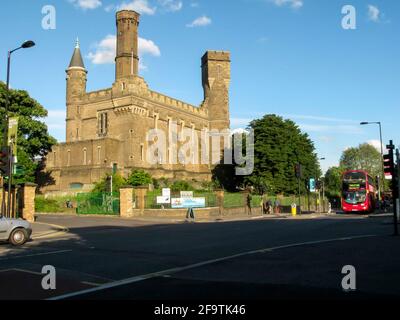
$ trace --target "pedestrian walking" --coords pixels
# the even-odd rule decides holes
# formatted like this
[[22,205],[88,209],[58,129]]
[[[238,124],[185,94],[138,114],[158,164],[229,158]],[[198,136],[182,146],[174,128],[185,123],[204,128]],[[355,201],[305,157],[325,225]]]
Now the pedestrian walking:
[[275,212],[276,214],[280,214],[281,212],[280,202],[279,199],[276,199],[274,205]]
[[265,215],[270,214],[270,200],[266,199],[263,199],[263,214]]
[[270,216],[273,212],[273,204],[271,200],[269,199],[267,202],[267,206],[268,210],[267,211]]

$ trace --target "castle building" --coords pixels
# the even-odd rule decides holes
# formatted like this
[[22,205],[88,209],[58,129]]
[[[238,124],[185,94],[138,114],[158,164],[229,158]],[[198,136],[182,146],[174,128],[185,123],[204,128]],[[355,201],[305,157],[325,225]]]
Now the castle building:
[[[44,188],[44,192],[58,192],[88,190],[107,173],[117,171],[126,176],[134,169],[142,169],[147,171],[155,178],[164,178],[174,180],[186,180],[209,181],[211,177],[212,164],[184,164],[169,162],[151,164],[146,161],[146,153],[149,146],[146,136],[150,129],[160,129],[167,133],[170,132],[172,124],[176,123],[179,129],[187,128],[198,134],[204,130],[224,130],[230,128],[229,110],[230,53],[221,51],[207,51],[202,58],[202,83],[204,90],[204,99],[200,106],[192,105],[151,90],[143,78],[138,75],[139,66],[138,39],[139,14],[133,11],[123,10],[116,13],[117,35],[117,45],[115,63],[115,80],[111,88],[87,93],[86,86],[88,74],[77,42],[71,61],[67,70],[66,101],[66,142],[55,145],[46,160],[46,170],[52,177],[52,182]],[[172,153],[169,139],[167,145],[167,158]]]

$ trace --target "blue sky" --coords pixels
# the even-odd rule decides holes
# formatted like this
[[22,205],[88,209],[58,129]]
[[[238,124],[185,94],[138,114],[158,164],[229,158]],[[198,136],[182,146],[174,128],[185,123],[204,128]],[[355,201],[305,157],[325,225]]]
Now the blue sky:
[[[0,60],[0,80],[4,81],[6,73],[6,52],[28,38],[38,43],[35,48],[16,52],[13,57],[11,84],[13,88],[25,89],[51,112],[47,121],[51,134],[61,141],[65,138],[65,72],[78,36],[88,72],[88,91],[109,88],[114,80],[113,49],[113,37],[115,33],[115,11],[119,8],[130,8],[142,12],[140,29],[141,73],[152,89],[197,105],[202,101],[200,58],[206,50],[229,50],[232,56],[231,119],[233,128],[245,127],[250,120],[269,113],[275,113],[294,120],[314,140],[319,156],[327,158],[321,164],[324,169],[337,164],[342,151],[346,148],[366,142],[379,144],[378,126],[359,127],[359,121],[382,121],[385,144],[391,138],[398,144],[400,140],[398,128],[400,99],[400,44],[398,36],[400,29],[400,2],[390,0],[180,0],[4,0],[1,5],[0,18],[2,31],[0,49],[3,54],[3,64]],[[52,4],[56,11],[56,28],[49,30],[42,29],[42,7]],[[343,5],[352,5],[356,10],[356,30],[342,29]]]

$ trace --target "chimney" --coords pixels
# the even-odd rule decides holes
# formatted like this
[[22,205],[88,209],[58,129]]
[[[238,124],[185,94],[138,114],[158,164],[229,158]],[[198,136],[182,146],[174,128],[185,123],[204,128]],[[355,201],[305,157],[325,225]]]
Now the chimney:
[[116,80],[138,75],[139,56],[138,55],[138,34],[139,18],[140,16],[137,12],[129,10],[123,10],[116,13],[117,35],[116,69]]

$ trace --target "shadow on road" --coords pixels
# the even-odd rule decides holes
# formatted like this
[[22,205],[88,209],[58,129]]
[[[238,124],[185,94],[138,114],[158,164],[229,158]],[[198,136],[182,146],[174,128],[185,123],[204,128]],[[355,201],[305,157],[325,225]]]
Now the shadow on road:
[[[135,225],[131,222],[122,220],[91,219],[79,221],[83,226],[72,223],[67,237],[31,242],[24,247],[16,248],[0,243],[0,281],[4,284],[0,289],[0,299],[14,299],[18,297],[26,299],[43,299],[89,288],[95,288],[114,281],[194,264],[250,251],[298,243],[370,234],[389,235],[388,227],[368,220],[338,219],[303,220],[266,220],[226,222],[222,223]],[[91,299],[170,299],[246,299],[357,298],[382,297],[383,292],[361,293],[345,295],[334,284],[302,281],[301,273],[325,268],[327,273],[335,272],[335,280],[341,277],[338,266],[330,266],[335,259],[342,261],[344,256],[351,258],[354,250],[360,250],[360,243],[358,247],[331,251],[335,256],[329,258],[323,246],[317,247],[317,252],[310,256],[302,256],[303,249],[301,245],[290,251],[286,250],[278,251],[279,255],[273,258],[269,253],[243,256],[189,269],[189,273],[173,272],[167,277],[153,277],[148,280],[79,297]],[[41,290],[41,270],[44,265],[56,266],[58,286],[55,292]],[[371,251],[366,250],[365,254],[371,254],[371,263],[377,263],[382,248]],[[287,274],[293,272],[294,276],[279,280],[281,266]],[[385,261],[379,261],[389,267],[389,256],[384,254]],[[368,242],[368,247],[374,244],[375,239]],[[15,292],[10,291],[15,283]],[[400,266],[398,258],[395,265]]]

